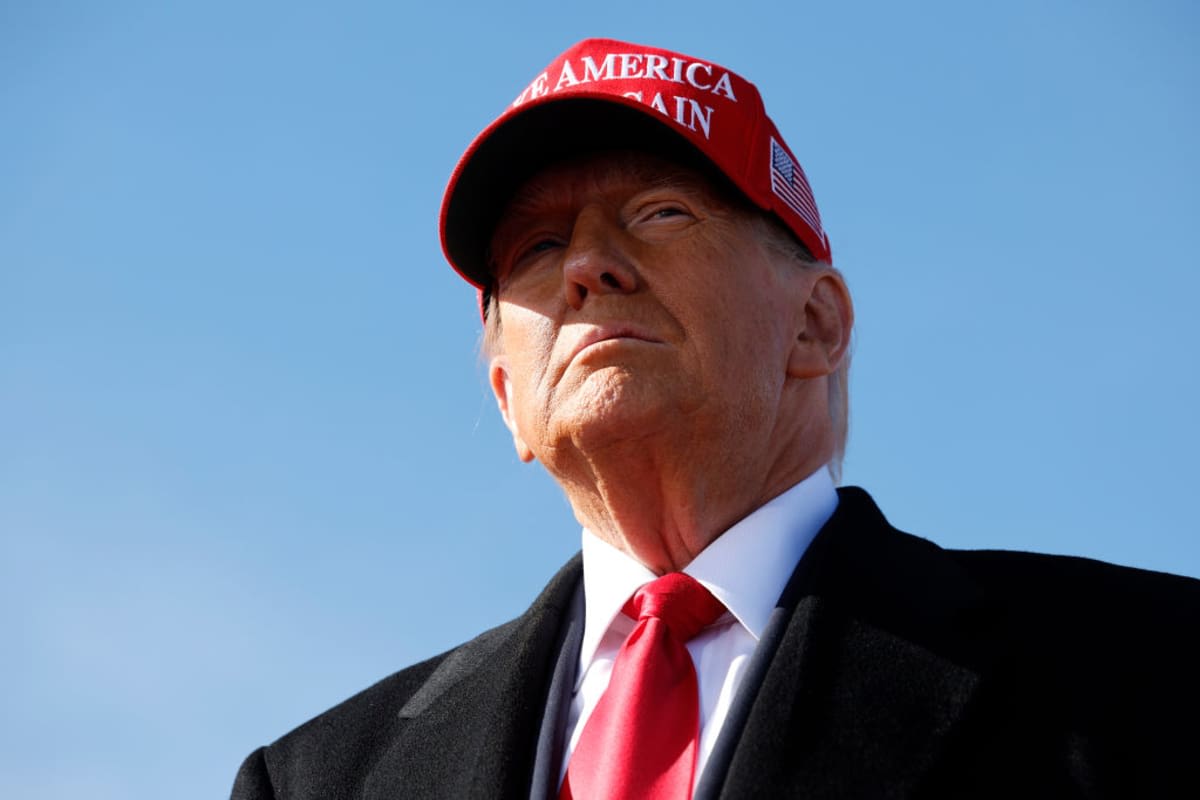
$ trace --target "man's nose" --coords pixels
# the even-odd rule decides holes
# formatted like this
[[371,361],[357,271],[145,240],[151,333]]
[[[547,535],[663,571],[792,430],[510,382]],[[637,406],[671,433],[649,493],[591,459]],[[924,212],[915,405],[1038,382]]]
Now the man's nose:
[[639,275],[620,243],[625,234],[619,223],[607,218],[601,208],[585,207],[577,217],[563,261],[564,290],[567,302],[575,310],[581,309],[589,296],[610,293],[631,293],[639,287]]

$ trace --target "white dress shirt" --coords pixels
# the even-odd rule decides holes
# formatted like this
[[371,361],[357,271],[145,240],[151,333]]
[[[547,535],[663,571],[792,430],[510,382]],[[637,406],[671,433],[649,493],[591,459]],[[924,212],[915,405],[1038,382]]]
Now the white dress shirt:
[[[683,571],[705,586],[728,610],[686,645],[697,671],[700,696],[700,735],[695,782],[701,775],[768,618],[801,556],[837,506],[838,498],[827,468],[823,468],[745,517],[710,544]],[[574,691],[565,730],[568,738],[559,775],[559,785],[588,718],[608,685],[615,656],[636,623],[620,610],[638,588],[659,577],[635,559],[598,538],[585,528],[582,534],[585,606],[585,623]]]

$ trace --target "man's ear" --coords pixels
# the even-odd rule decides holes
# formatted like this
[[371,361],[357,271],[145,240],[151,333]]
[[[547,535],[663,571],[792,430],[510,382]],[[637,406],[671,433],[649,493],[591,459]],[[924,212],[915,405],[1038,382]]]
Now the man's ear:
[[515,449],[520,460],[527,463],[534,459],[534,454],[520,434],[512,407],[512,384],[509,377],[506,363],[502,354],[492,357],[489,363],[489,382],[497,403],[498,408],[504,422],[512,435]]
[[806,287],[802,315],[799,321],[800,328],[789,356],[787,370],[789,377],[800,378],[812,378],[826,376],[837,370],[849,347],[854,315],[850,294],[841,276],[835,269],[813,270]]

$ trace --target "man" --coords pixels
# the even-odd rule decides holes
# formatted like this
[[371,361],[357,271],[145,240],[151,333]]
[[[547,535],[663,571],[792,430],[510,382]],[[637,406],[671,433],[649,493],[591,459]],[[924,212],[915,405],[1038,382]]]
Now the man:
[[525,615],[447,653],[399,672],[248,757],[234,787],[234,798],[535,797],[1163,797],[1197,791],[1185,766],[1196,751],[1198,585],[1196,581],[1076,559],[998,552],[953,552],[892,529],[863,490],[833,488],[846,431],[846,373],[853,312],[806,178],[750,83],[719,65],[668,51],[607,40],[588,40],[563,53],[470,146],[451,179],[442,211],[443,243],[451,264],[479,290],[491,387],[522,461],[539,460],[561,485],[584,529],[582,555],[563,567]]

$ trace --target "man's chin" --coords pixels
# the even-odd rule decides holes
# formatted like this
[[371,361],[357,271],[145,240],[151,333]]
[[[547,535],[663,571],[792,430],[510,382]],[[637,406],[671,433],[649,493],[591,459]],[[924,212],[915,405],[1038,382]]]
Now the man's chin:
[[577,449],[584,452],[595,451],[628,443],[646,444],[648,440],[666,431],[681,418],[677,404],[663,402],[659,399],[631,396],[626,393],[619,393],[604,398],[603,402],[589,404],[577,414],[564,418],[562,427],[569,432],[569,438]]

